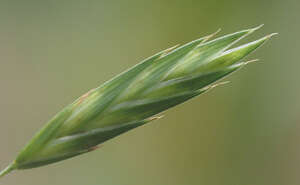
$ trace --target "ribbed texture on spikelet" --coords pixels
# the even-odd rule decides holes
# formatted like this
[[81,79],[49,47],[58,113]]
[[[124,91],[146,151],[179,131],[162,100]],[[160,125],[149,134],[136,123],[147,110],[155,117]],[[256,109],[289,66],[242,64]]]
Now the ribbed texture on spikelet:
[[237,42],[259,28],[255,28],[234,33],[209,41],[213,35],[201,38],[178,48],[174,47],[161,52],[147,59],[109,81],[97,88],[90,91],[65,108],[52,119],[46,125],[41,131],[37,133],[25,148],[20,153],[17,158],[8,169],[2,172],[2,176],[13,169],[21,169],[37,167],[72,157],[87,152],[94,150],[97,146],[105,141],[146,123],[158,118],[157,114],[207,91],[215,86],[211,84],[218,80],[244,66],[248,63],[240,60],[252,52],[272,36],[272,34],[257,40],[235,48],[229,49]]

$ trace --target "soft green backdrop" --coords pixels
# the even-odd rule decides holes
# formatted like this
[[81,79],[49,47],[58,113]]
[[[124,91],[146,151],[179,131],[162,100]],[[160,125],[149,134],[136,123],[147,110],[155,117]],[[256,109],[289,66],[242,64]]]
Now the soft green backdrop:
[[145,58],[163,49],[193,40],[222,28],[222,34],[256,26],[264,22],[266,26],[249,39],[254,39],[272,32],[281,33],[247,59],[260,58],[260,62],[250,65],[228,78],[232,83],[219,88],[166,112],[164,118],[148,125],[141,127],[108,142],[99,150],[56,164],[36,169],[16,172],[0,180],[0,184],[13,185],[150,185],[298,185],[300,181],[299,171],[300,167],[300,85],[299,81],[300,23],[300,4],[298,0],[229,0],[225,1],[211,0],[169,0],[154,0],[150,1],[132,0],[90,0],[86,1],[48,0],[44,1],[32,0],[0,0],[0,162],[0,168],[4,168],[40,127],[57,112],[70,102],[90,89],[96,87],[112,77]]

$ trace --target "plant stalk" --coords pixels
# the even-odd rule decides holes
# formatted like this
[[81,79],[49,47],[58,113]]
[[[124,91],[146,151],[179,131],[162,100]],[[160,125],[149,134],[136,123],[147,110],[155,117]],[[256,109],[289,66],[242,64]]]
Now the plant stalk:
[[12,163],[5,168],[5,169],[0,172],[0,178],[11,172],[16,169],[16,166],[14,161],[13,163]]

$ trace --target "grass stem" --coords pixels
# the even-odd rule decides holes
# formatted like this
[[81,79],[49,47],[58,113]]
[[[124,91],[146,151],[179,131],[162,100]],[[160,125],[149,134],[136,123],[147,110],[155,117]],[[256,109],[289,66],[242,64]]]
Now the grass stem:
[[5,169],[0,172],[0,178],[4,176],[9,173],[15,169],[15,163],[12,163],[5,168]]

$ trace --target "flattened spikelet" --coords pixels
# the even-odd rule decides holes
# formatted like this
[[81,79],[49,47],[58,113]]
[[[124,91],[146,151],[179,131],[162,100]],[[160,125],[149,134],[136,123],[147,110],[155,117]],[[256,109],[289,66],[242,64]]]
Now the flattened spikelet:
[[123,133],[157,119],[160,118],[157,114],[203,93],[218,85],[213,83],[247,64],[241,60],[260,46],[272,36],[272,34],[244,45],[230,49],[235,44],[243,38],[252,33],[260,27],[251,29],[244,30],[215,39],[211,40],[216,33],[196,40],[182,46],[176,46],[158,53],[150,57],[97,88],[90,91],[76,100],[65,108],[46,124],[33,138],[19,154],[16,159],[4,170],[0,174],[2,176],[15,169],[24,169],[37,167],[63,160],[88,152],[95,150],[102,143]]

